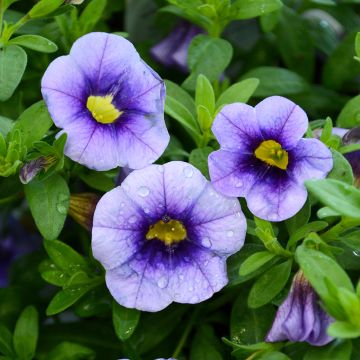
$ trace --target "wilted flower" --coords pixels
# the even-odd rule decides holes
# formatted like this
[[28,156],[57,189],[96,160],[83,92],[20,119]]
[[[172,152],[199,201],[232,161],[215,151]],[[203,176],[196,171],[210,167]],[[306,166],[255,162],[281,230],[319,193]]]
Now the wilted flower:
[[164,151],[169,141],[169,136],[164,121],[164,108],[165,88],[162,80],[148,65],[144,63],[131,43],[118,35],[102,33],[91,33],[82,37],[75,42],[68,56],[59,57],[50,64],[42,80],[42,93],[55,124],[68,134],[64,153],[75,161],[95,170],[107,170],[120,166],[127,166],[131,168],[141,168],[155,161]]
[[42,171],[47,171],[51,166],[55,164],[57,160],[55,156],[50,155],[48,156],[41,156],[26,163],[21,167],[19,174],[20,181],[24,184],[27,184],[36,177],[36,175]]
[[92,246],[94,257],[99,260],[106,270],[106,284],[115,300],[123,306],[148,311],[159,311],[174,301],[180,303],[197,303],[207,299],[227,284],[226,258],[240,249],[244,242],[246,223],[237,199],[225,197],[217,193],[203,175],[193,166],[183,162],[171,162],[164,165],[153,165],[130,173],[120,186],[104,195],[97,205],[94,217],[92,237]]
[[197,35],[203,32],[203,30],[197,26],[183,20],[169,35],[160,42],[150,49],[150,53],[154,59],[166,67],[175,67],[184,72],[188,72],[187,60],[188,48],[193,38]]
[[96,206],[100,198],[97,194],[91,193],[80,193],[76,194],[70,194],[70,201],[68,213],[73,219],[87,230],[91,230],[93,222],[93,218]]
[[275,342],[287,340],[294,342],[307,342],[315,346],[322,346],[333,340],[326,332],[327,328],[333,320],[319,305],[319,299],[313,288],[305,277],[301,270],[295,275],[288,297],[280,306],[278,310],[272,327],[266,337],[266,342]]
[[245,197],[250,211],[260,218],[272,221],[280,221],[291,217],[299,211],[306,201],[307,193],[304,184],[304,180],[324,178],[331,169],[333,163],[331,153],[327,147],[317,139],[301,139],[308,126],[308,120],[304,111],[298,106],[286,98],[276,96],[265,99],[254,108],[245,104],[237,103],[225,106],[217,116],[212,127],[213,132],[220,144],[221,149],[209,154],[209,170],[211,179],[215,188],[220,192],[229,196]]

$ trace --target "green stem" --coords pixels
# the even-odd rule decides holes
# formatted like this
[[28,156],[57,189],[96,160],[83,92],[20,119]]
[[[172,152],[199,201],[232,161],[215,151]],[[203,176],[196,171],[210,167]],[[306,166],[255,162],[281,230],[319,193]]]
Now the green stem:
[[189,335],[192,329],[196,319],[197,318],[201,307],[197,307],[192,314],[186,327],[176,347],[172,356],[172,358],[177,358],[181,352]]
[[4,6],[4,0],[0,0],[0,37],[2,33],[3,24],[3,20],[4,8],[3,4]]

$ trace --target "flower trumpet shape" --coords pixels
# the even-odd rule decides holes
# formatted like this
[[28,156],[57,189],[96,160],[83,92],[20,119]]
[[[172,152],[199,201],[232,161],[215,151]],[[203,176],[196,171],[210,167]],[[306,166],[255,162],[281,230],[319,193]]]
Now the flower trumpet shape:
[[304,111],[298,106],[286,98],[276,96],[265,99],[254,108],[246,104],[236,103],[225,106],[215,118],[212,128],[214,134],[221,146],[220,150],[214,152],[209,155],[209,170],[212,183],[217,190],[227,196],[245,197],[248,207],[253,214],[260,218],[271,221],[282,221],[295,215],[303,206],[307,198],[307,191],[304,185],[304,180],[324,178],[332,168],[333,164],[331,152],[323,143],[316,139],[301,139],[308,126],[308,119]]
[[62,131],[68,134],[64,153],[73,160],[95,170],[107,170],[120,166],[126,166],[133,169],[145,167],[159,158],[169,142],[169,136],[164,121],[164,110],[165,88],[162,80],[148,65],[144,63],[131,43],[118,35],[102,33],[90,33],[77,40],[73,45],[69,55],[57,58],[49,66],[42,79],[42,93],[53,121]]
[[319,298],[301,270],[295,276],[288,296],[278,309],[273,325],[266,337],[266,342],[277,342],[287,340],[294,342],[307,342],[315,346],[323,346],[334,339],[327,334],[326,330],[332,321],[332,319],[319,305]]
[[183,162],[171,162],[164,165],[153,165],[130,173],[120,186],[104,195],[99,202],[95,211],[92,235],[92,246],[94,257],[101,262],[106,271],[106,284],[112,295],[118,303],[126,307],[147,311],[160,311],[173,302],[194,304],[208,299],[227,284],[226,259],[241,248],[245,239],[246,222],[237,199],[225,197],[218,193],[200,172],[191,165]]

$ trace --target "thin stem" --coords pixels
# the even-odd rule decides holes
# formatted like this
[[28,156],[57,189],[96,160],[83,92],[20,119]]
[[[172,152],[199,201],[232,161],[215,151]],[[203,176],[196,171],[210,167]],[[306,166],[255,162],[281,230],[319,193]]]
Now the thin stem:
[[172,356],[172,358],[177,358],[181,352],[183,347],[184,346],[188,336],[190,333],[201,308],[197,307],[192,314],[186,327],[176,347]]

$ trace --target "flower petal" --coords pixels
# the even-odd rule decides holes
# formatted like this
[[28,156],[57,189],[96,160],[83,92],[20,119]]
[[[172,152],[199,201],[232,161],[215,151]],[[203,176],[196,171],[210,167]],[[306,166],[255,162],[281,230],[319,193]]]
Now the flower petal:
[[300,184],[303,184],[305,180],[314,179],[320,179],[325,178],[329,171],[332,169],[333,165],[332,155],[330,151],[323,143],[316,139],[300,139],[295,148],[291,150],[290,154],[291,156],[291,163],[288,169],[288,175]]
[[253,155],[249,155],[220,149],[210,154],[208,160],[210,177],[213,185],[219,192],[225,195],[238,197],[242,196],[246,196],[249,190],[255,182],[259,175],[263,170],[263,166],[254,171],[253,161],[254,163]]
[[267,98],[258,104],[255,108],[256,116],[263,136],[265,140],[274,140],[278,142],[287,150],[292,149],[302,137],[306,131],[308,126],[308,119],[306,113],[297,105],[291,101],[283,97],[277,96],[273,96]]
[[261,177],[256,181],[247,195],[246,199],[249,210],[256,216],[269,221],[281,221],[289,218],[296,214],[303,206],[307,198],[307,192],[304,186],[298,184],[287,177],[287,175],[279,175],[277,169],[269,168],[268,172]]
[[248,153],[252,153],[257,145],[261,140],[262,136],[256,117],[254,108],[248,105],[240,103],[233,103],[235,104],[226,105],[216,117],[213,123],[212,128],[213,133],[223,149],[228,149],[231,151],[236,151]]

